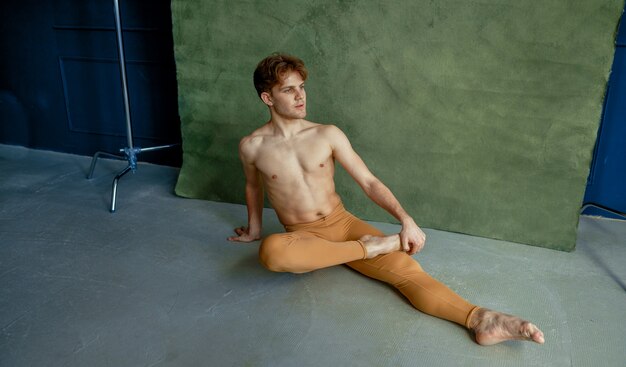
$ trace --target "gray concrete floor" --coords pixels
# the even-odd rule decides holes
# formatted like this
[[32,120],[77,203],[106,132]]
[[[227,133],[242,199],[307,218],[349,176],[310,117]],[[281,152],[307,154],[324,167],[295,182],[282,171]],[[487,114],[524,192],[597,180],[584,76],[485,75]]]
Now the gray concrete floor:
[[[0,366],[626,366],[626,222],[586,217],[581,218],[576,252],[568,253],[427,229],[428,245],[417,257],[425,269],[472,302],[529,318],[545,331],[546,345],[510,341],[493,347],[478,347],[464,328],[417,312],[390,287],[363,277],[342,265],[302,275],[269,273],[257,263],[257,244],[232,244],[225,240],[232,228],[246,222],[244,206],[179,198],[173,194],[177,169],[144,164],[120,181],[117,214],[108,213],[111,181],[115,173],[125,167],[125,162],[101,160],[91,181],[85,179],[91,158],[0,145]],[[264,213],[266,233],[281,229],[271,209]],[[386,232],[398,232],[398,225],[373,223]]]

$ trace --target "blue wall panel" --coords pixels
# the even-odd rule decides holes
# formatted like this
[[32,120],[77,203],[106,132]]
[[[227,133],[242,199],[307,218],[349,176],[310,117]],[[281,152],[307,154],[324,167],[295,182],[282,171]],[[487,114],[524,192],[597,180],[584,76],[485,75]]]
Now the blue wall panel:
[[[622,213],[626,212],[626,26],[622,25],[618,34],[614,62],[608,86],[602,123],[598,132],[598,137],[584,201],[586,203],[594,203]],[[616,218],[621,218],[606,211],[588,207],[583,214],[598,215]]]

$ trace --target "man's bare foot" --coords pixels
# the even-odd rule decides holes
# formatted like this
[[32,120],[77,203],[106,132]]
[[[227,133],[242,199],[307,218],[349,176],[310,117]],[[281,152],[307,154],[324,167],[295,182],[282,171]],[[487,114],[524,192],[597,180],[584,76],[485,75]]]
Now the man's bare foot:
[[382,237],[376,236],[366,235],[360,238],[366,249],[367,253],[367,258],[370,259],[382,254],[386,254],[392,252],[401,250],[400,239],[398,234],[389,236]]
[[470,323],[470,329],[474,332],[477,343],[481,345],[491,345],[510,340],[520,340],[533,341],[540,344],[544,344],[544,336],[541,330],[533,324],[518,317],[494,311],[488,309],[480,308],[474,314]]

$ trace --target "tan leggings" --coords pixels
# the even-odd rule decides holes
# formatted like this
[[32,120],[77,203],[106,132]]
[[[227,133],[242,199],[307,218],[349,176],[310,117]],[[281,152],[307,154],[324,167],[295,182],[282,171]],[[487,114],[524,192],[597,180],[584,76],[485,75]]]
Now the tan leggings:
[[372,259],[365,259],[366,251],[363,245],[358,239],[365,235],[384,236],[382,232],[352,215],[340,204],[331,214],[314,222],[285,226],[287,233],[273,234],[265,238],[262,242],[259,251],[261,263],[270,270],[280,272],[302,273],[343,263],[367,276],[387,283],[398,289],[419,311],[457,323],[468,328],[471,316],[478,308],[465,300],[444,285],[433,278],[424,271],[417,261],[404,252],[399,251],[377,256]]

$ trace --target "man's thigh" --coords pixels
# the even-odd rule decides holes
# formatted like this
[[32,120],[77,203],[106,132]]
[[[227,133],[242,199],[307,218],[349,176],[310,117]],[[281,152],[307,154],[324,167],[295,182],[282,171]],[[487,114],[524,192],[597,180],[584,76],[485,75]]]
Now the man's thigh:
[[351,214],[347,221],[347,229],[345,235],[347,240],[357,240],[366,235],[380,236],[384,236],[384,233],[375,227],[368,223]]

